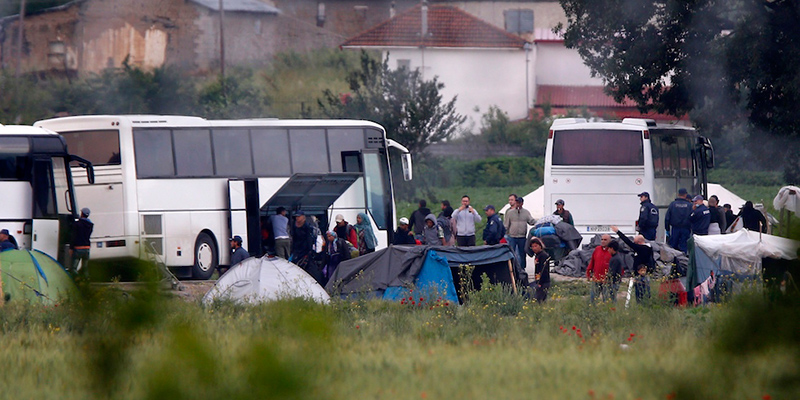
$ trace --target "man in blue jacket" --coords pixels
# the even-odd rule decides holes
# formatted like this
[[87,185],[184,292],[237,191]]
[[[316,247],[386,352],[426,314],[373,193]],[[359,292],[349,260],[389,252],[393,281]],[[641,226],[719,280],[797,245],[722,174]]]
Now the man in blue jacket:
[[649,192],[643,192],[638,195],[640,199],[641,204],[639,218],[637,228],[641,235],[647,239],[653,241],[656,237],[656,233],[659,217],[659,212],[656,206],[651,202]]
[[691,213],[689,218],[691,225],[692,233],[698,235],[707,235],[710,222],[710,211],[703,202],[705,198],[701,195],[696,195],[693,199],[694,204],[692,213]]
[[691,232],[691,225],[689,221],[689,217],[692,211],[692,203],[689,199],[687,189],[681,188],[678,192],[678,196],[670,205],[665,216],[665,228],[669,237],[668,243],[671,248],[677,249],[685,253],[687,252],[687,242]]
[[505,229],[497,214],[494,205],[487,205],[484,209],[487,216],[487,223],[483,231],[483,239],[486,245],[491,245],[499,244],[505,233]]

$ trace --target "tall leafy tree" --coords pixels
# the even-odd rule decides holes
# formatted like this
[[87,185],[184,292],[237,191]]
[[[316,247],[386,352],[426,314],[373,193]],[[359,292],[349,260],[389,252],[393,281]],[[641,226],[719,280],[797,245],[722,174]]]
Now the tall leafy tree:
[[327,88],[318,103],[324,116],[335,118],[354,118],[371,120],[380,124],[387,130],[387,136],[409,148],[413,153],[421,155],[428,145],[447,139],[453,136],[465,118],[455,111],[455,97],[449,101],[443,100],[440,90],[445,86],[435,78],[431,80],[423,80],[419,71],[410,71],[404,68],[391,71],[388,66],[388,57],[381,61],[362,51],[360,69],[350,72],[346,79],[351,92],[346,94],[335,94]]
[[796,136],[800,130],[800,73],[797,67],[800,63],[800,1],[790,0],[559,0],[567,16],[564,41],[568,48],[576,48],[594,74],[604,79],[608,93],[618,101],[626,97],[636,101],[640,109],[679,115],[689,113],[701,125],[714,131],[742,118],[764,132]]

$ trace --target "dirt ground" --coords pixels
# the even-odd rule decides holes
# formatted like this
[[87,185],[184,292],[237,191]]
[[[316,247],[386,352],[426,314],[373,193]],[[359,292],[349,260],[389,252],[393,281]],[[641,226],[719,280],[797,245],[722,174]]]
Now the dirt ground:
[[[161,288],[161,292],[166,296],[170,296],[177,297],[189,302],[198,301],[211,289],[217,280],[199,281],[193,281],[180,281],[176,288],[171,287],[168,283],[164,283]],[[130,282],[119,282],[115,283],[96,283],[95,286],[99,287],[110,286],[123,292],[133,292],[142,286],[142,283]]]

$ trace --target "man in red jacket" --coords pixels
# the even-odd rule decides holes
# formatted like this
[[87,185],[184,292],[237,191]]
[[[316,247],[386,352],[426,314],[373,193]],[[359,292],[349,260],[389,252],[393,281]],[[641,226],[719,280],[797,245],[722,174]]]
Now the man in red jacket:
[[594,303],[596,298],[602,295],[605,300],[606,295],[604,284],[609,268],[609,263],[612,256],[607,247],[611,241],[610,235],[605,234],[601,236],[601,244],[595,248],[587,268],[586,277],[591,282],[590,302]]

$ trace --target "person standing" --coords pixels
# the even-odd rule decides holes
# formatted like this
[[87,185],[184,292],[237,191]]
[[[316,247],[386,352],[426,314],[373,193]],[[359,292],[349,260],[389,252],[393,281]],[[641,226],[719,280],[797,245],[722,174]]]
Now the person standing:
[[333,274],[341,261],[349,260],[351,255],[348,242],[343,238],[338,237],[335,231],[328,231],[326,234],[325,255],[324,266],[322,272],[324,284],[326,284]]
[[650,280],[647,274],[647,266],[643,265],[639,265],[637,268],[637,273],[634,279],[634,283],[635,295],[638,303],[641,304],[646,302],[650,300],[651,295]]
[[[230,243],[232,251],[232,255],[230,261],[230,268],[250,257],[249,253],[246,249],[242,247],[243,240],[241,236],[236,235],[230,238]],[[222,270],[219,274],[222,275]]]
[[412,229],[415,235],[421,235],[423,229],[425,225],[425,219],[427,215],[431,213],[431,210],[426,206],[427,204],[426,200],[422,199],[418,202],[419,208],[413,212],[409,218],[409,228]]
[[754,232],[759,232],[766,233],[767,229],[767,222],[763,214],[759,210],[755,209],[752,201],[746,201],[746,202],[739,214],[742,221],[742,225],[744,228]]
[[708,235],[710,220],[710,210],[704,205],[704,199],[702,195],[698,195],[693,198],[694,205],[693,206],[693,210],[689,218],[691,225],[692,233],[696,235]]
[[528,247],[530,252],[529,255],[534,258],[535,263],[534,270],[534,281],[531,285],[534,290],[534,297],[538,303],[544,302],[547,298],[548,292],[551,284],[549,272],[549,264],[550,256],[544,249],[544,245],[540,239],[533,236],[530,240],[530,244]]
[[568,223],[574,226],[574,221],[572,216],[570,212],[564,208],[565,203],[563,199],[558,199],[555,203],[557,210],[553,214],[561,217],[563,221]]
[[442,211],[437,218],[437,224],[442,228],[445,240],[445,245],[454,246],[455,244],[455,238],[453,232],[453,227],[452,214],[454,210],[449,206],[449,202],[445,200],[442,204],[443,204]]
[[304,211],[297,211],[294,215],[294,222],[291,226],[291,239],[292,237],[290,261],[302,268],[315,278],[320,276],[319,272],[315,266],[312,259],[316,240],[313,228],[307,221]]
[[394,233],[392,245],[415,245],[416,243],[415,239],[412,232],[410,231],[408,225],[410,221],[404,217],[399,219],[398,228]]
[[359,254],[363,255],[371,253],[375,251],[377,244],[377,240],[371,226],[369,217],[364,213],[359,213],[357,216],[357,224],[354,226],[358,235],[358,246]]
[[708,201],[709,205],[708,206],[710,212],[710,216],[709,235],[714,235],[722,233],[726,227],[726,223],[725,214],[721,207],[719,207],[719,198],[715,195],[711,195]]
[[90,254],[90,238],[93,231],[93,224],[89,218],[90,212],[89,208],[83,207],[81,211],[79,219],[74,222],[72,236],[70,252],[72,257],[72,265],[71,272],[73,276],[77,276],[80,264],[81,273],[85,278],[89,278],[88,266]]
[[641,203],[637,229],[645,238],[652,241],[656,239],[656,234],[659,218],[659,212],[657,207],[652,202],[648,192],[643,192],[638,195]]
[[587,269],[586,276],[591,283],[590,302],[594,303],[596,298],[605,294],[605,286],[606,276],[608,272],[611,254],[608,250],[608,246],[611,241],[610,235],[605,234],[601,236],[601,244],[595,248],[592,255]]
[[[346,240],[351,243],[353,247],[358,248],[358,236],[357,232],[354,227],[345,220],[342,214],[337,214],[335,217],[335,226],[333,230],[337,235],[338,238],[342,238]],[[409,219],[403,218],[407,221]]]
[[444,237],[443,228],[437,224],[435,216],[431,212],[426,218],[426,224],[424,228],[423,227],[422,243],[426,245],[445,245],[445,241]]
[[731,204],[725,203],[727,204],[724,204],[723,208],[725,215],[726,226],[723,230],[723,232],[727,231],[728,227],[733,223],[737,216],[733,213]]
[[611,226],[611,230],[616,233],[617,233],[621,240],[625,243],[634,251],[633,262],[633,266],[644,265],[648,268],[648,273],[653,273],[655,269],[655,263],[653,255],[653,250],[651,246],[642,235],[636,235],[633,241],[629,238],[615,226]]
[[270,216],[270,223],[272,228],[275,245],[275,255],[288,260],[291,252],[291,238],[289,232],[289,220],[287,216],[287,210],[283,207],[278,207],[275,215]]
[[458,246],[476,246],[475,229],[475,224],[481,221],[482,218],[479,214],[470,204],[470,196],[464,195],[461,200],[461,206],[453,212],[452,218],[456,220],[456,241]]
[[486,245],[494,245],[499,244],[505,233],[505,229],[497,214],[494,205],[487,205],[484,209],[487,216],[487,223],[483,231],[483,239]]
[[607,296],[606,301],[610,301],[613,305],[616,301],[616,298],[624,267],[624,262],[622,254],[619,251],[619,243],[613,240],[608,243],[608,250],[611,255],[611,259],[609,261],[609,266],[608,273],[606,277],[606,284]]
[[523,207],[524,199],[514,194],[510,194],[508,199],[510,208],[505,213],[503,221],[508,243],[516,255],[521,268],[526,269],[526,255],[527,251],[526,246],[526,238],[528,231],[528,225],[535,225],[536,220],[531,215],[529,211]]
[[0,230],[0,252],[11,250],[15,250],[19,247],[13,243],[10,239],[10,233],[7,228]]
[[692,211],[692,203],[688,198],[688,192],[684,187],[678,190],[678,195],[675,199],[669,206],[665,216],[665,228],[668,235],[668,242],[669,246],[682,252],[687,253],[687,243],[688,239],[691,234],[691,224],[689,221],[689,217]]

